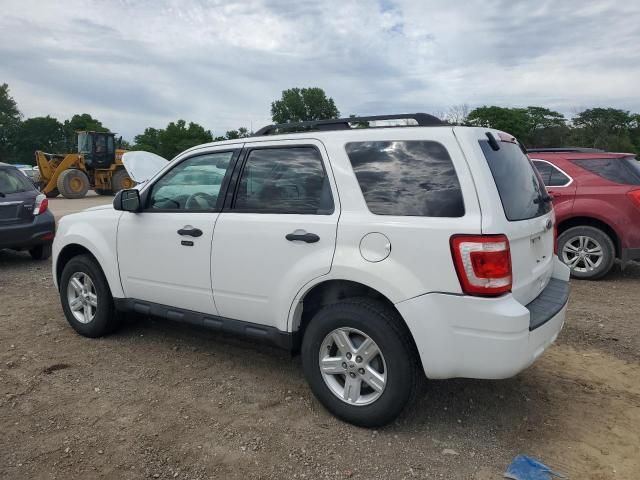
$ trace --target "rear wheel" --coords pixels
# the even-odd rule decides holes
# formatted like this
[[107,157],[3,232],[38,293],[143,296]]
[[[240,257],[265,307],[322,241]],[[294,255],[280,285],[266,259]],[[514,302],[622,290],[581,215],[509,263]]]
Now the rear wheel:
[[116,310],[107,281],[100,267],[91,255],[80,255],[70,260],[65,266],[62,273],[59,288],[59,292],[64,312],[68,322],[78,334],[88,337],[99,337],[112,332],[117,328],[120,322],[120,316]]
[[45,260],[51,257],[52,249],[52,244],[42,244],[37,246],[30,249],[29,252],[32,258],[36,260]]
[[89,189],[89,180],[86,174],[82,171],[78,169],[69,169],[62,172],[59,176],[57,182],[57,186],[60,193],[66,198],[81,198],[85,196]]
[[609,235],[597,228],[589,226],[581,226],[568,229],[558,237],[558,250],[560,258],[571,270],[571,274],[574,278],[585,279],[599,279],[606,275],[611,269],[615,260],[615,246]]
[[356,298],[344,300],[324,307],[313,317],[304,334],[302,349],[302,360],[305,376],[315,396],[331,413],[348,422],[365,427],[375,427],[389,423],[397,417],[415,393],[419,374],[415,350],[409,334],[397,313],[383,304],[367,298]]
[[127,172],[123,167],[115,172],[112,176],[111,181],[112,188],[111,192],[114,194],[120,191],[120,190],[133,188],[136,184],[129,176]]

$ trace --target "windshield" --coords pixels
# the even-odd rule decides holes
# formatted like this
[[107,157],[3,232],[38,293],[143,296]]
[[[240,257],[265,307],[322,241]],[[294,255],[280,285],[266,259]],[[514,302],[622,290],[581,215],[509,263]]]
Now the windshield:
[[88,154],[92,152],[91,137],[87,132],[79,132],[78,135],[78,153]]
[[26,176],[14,168],[2,168],[0,171],[0,195],[5,195],[9,194],[29,191],[33,190],[33,186]]
[[535,171],[531,162],[516,143],[504,142],[498,142],[499,150],[494,150],[486,139],[479,142],[490,169],[500,196],[506,218],[510,221],[517,221],[531,219],[548,213],[552,207],[550,202],[545,200],[547,196],[545,189]]

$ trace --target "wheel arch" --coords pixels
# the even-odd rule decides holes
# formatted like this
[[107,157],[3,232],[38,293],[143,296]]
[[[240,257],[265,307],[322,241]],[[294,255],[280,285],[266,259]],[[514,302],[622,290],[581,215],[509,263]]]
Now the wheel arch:
[[588,226],[600,229],[610,237],[614,245],[616,258],[620,258],[622,248],[620,238],[615,229],[605,221],[591,216],[576,216],[564,220],[558,224],[558,237],[570,228],[584,226]]
[[79,255],[87,254],[93,258],[103,273],[109,286],[111,293],[114,297],[123,297],[122,289],[117,268],[105,268],[106,265],[99,253],[99,249],[84,242],[72,241],[63,246],[54,259],[55,263],[54,267],[55,281],[56,286],[60,289],[60,279],[65,266],[71,259]]
[[324,280],[308,286],[298,294],[291,307],[289,319],[289,330],[295,333],[296,340],[294,350],[300,346],[305,329],[317,311],[324,306],[349,298],[360,297],[366,297],[371,298],[383,304],[390,309],[396,312],[399,320],[406,329],[415,345],[415,341],[408,326],[392,301],[385,294],[370,286],[360,282],[350,280],[333,278]]

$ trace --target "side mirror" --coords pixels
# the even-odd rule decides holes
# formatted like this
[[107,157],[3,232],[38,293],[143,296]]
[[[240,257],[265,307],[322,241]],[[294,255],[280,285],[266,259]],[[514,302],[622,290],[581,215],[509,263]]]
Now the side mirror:
[[141,201],[139,191],[136,189],[129,189],[125,190],[122,190],[117,193],[114,199],[113,205],[115,210],[123,211],[136,212],[141,211]]

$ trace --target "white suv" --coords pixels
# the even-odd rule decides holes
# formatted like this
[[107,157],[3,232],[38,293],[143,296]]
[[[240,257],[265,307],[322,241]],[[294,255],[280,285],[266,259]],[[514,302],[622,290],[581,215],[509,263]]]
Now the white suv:
[[[250,138],[206,144],[189,149],[168,163],[138,188],[119,192],[112,206],[96,207],[61,219],[54,245],[53,272],[67,320],[79,334],[94,338],[115,330],[122,312],[132,311],[261,339],[301,354],[304,372],[314,394],[334,415],[360,426],[378,426],[393,420],[408,402],[424,372],[429,379],[460,377],[491,379],[510,377],[529,366],[556,338],[564,323],[568,292],[569,269],[554,255],[554,212],[544,186],[514,137],[492,129],[449,126],[426,114],[328,120],[265,127]],[[400,119],[405,125],[380,128],[380,122]]]

